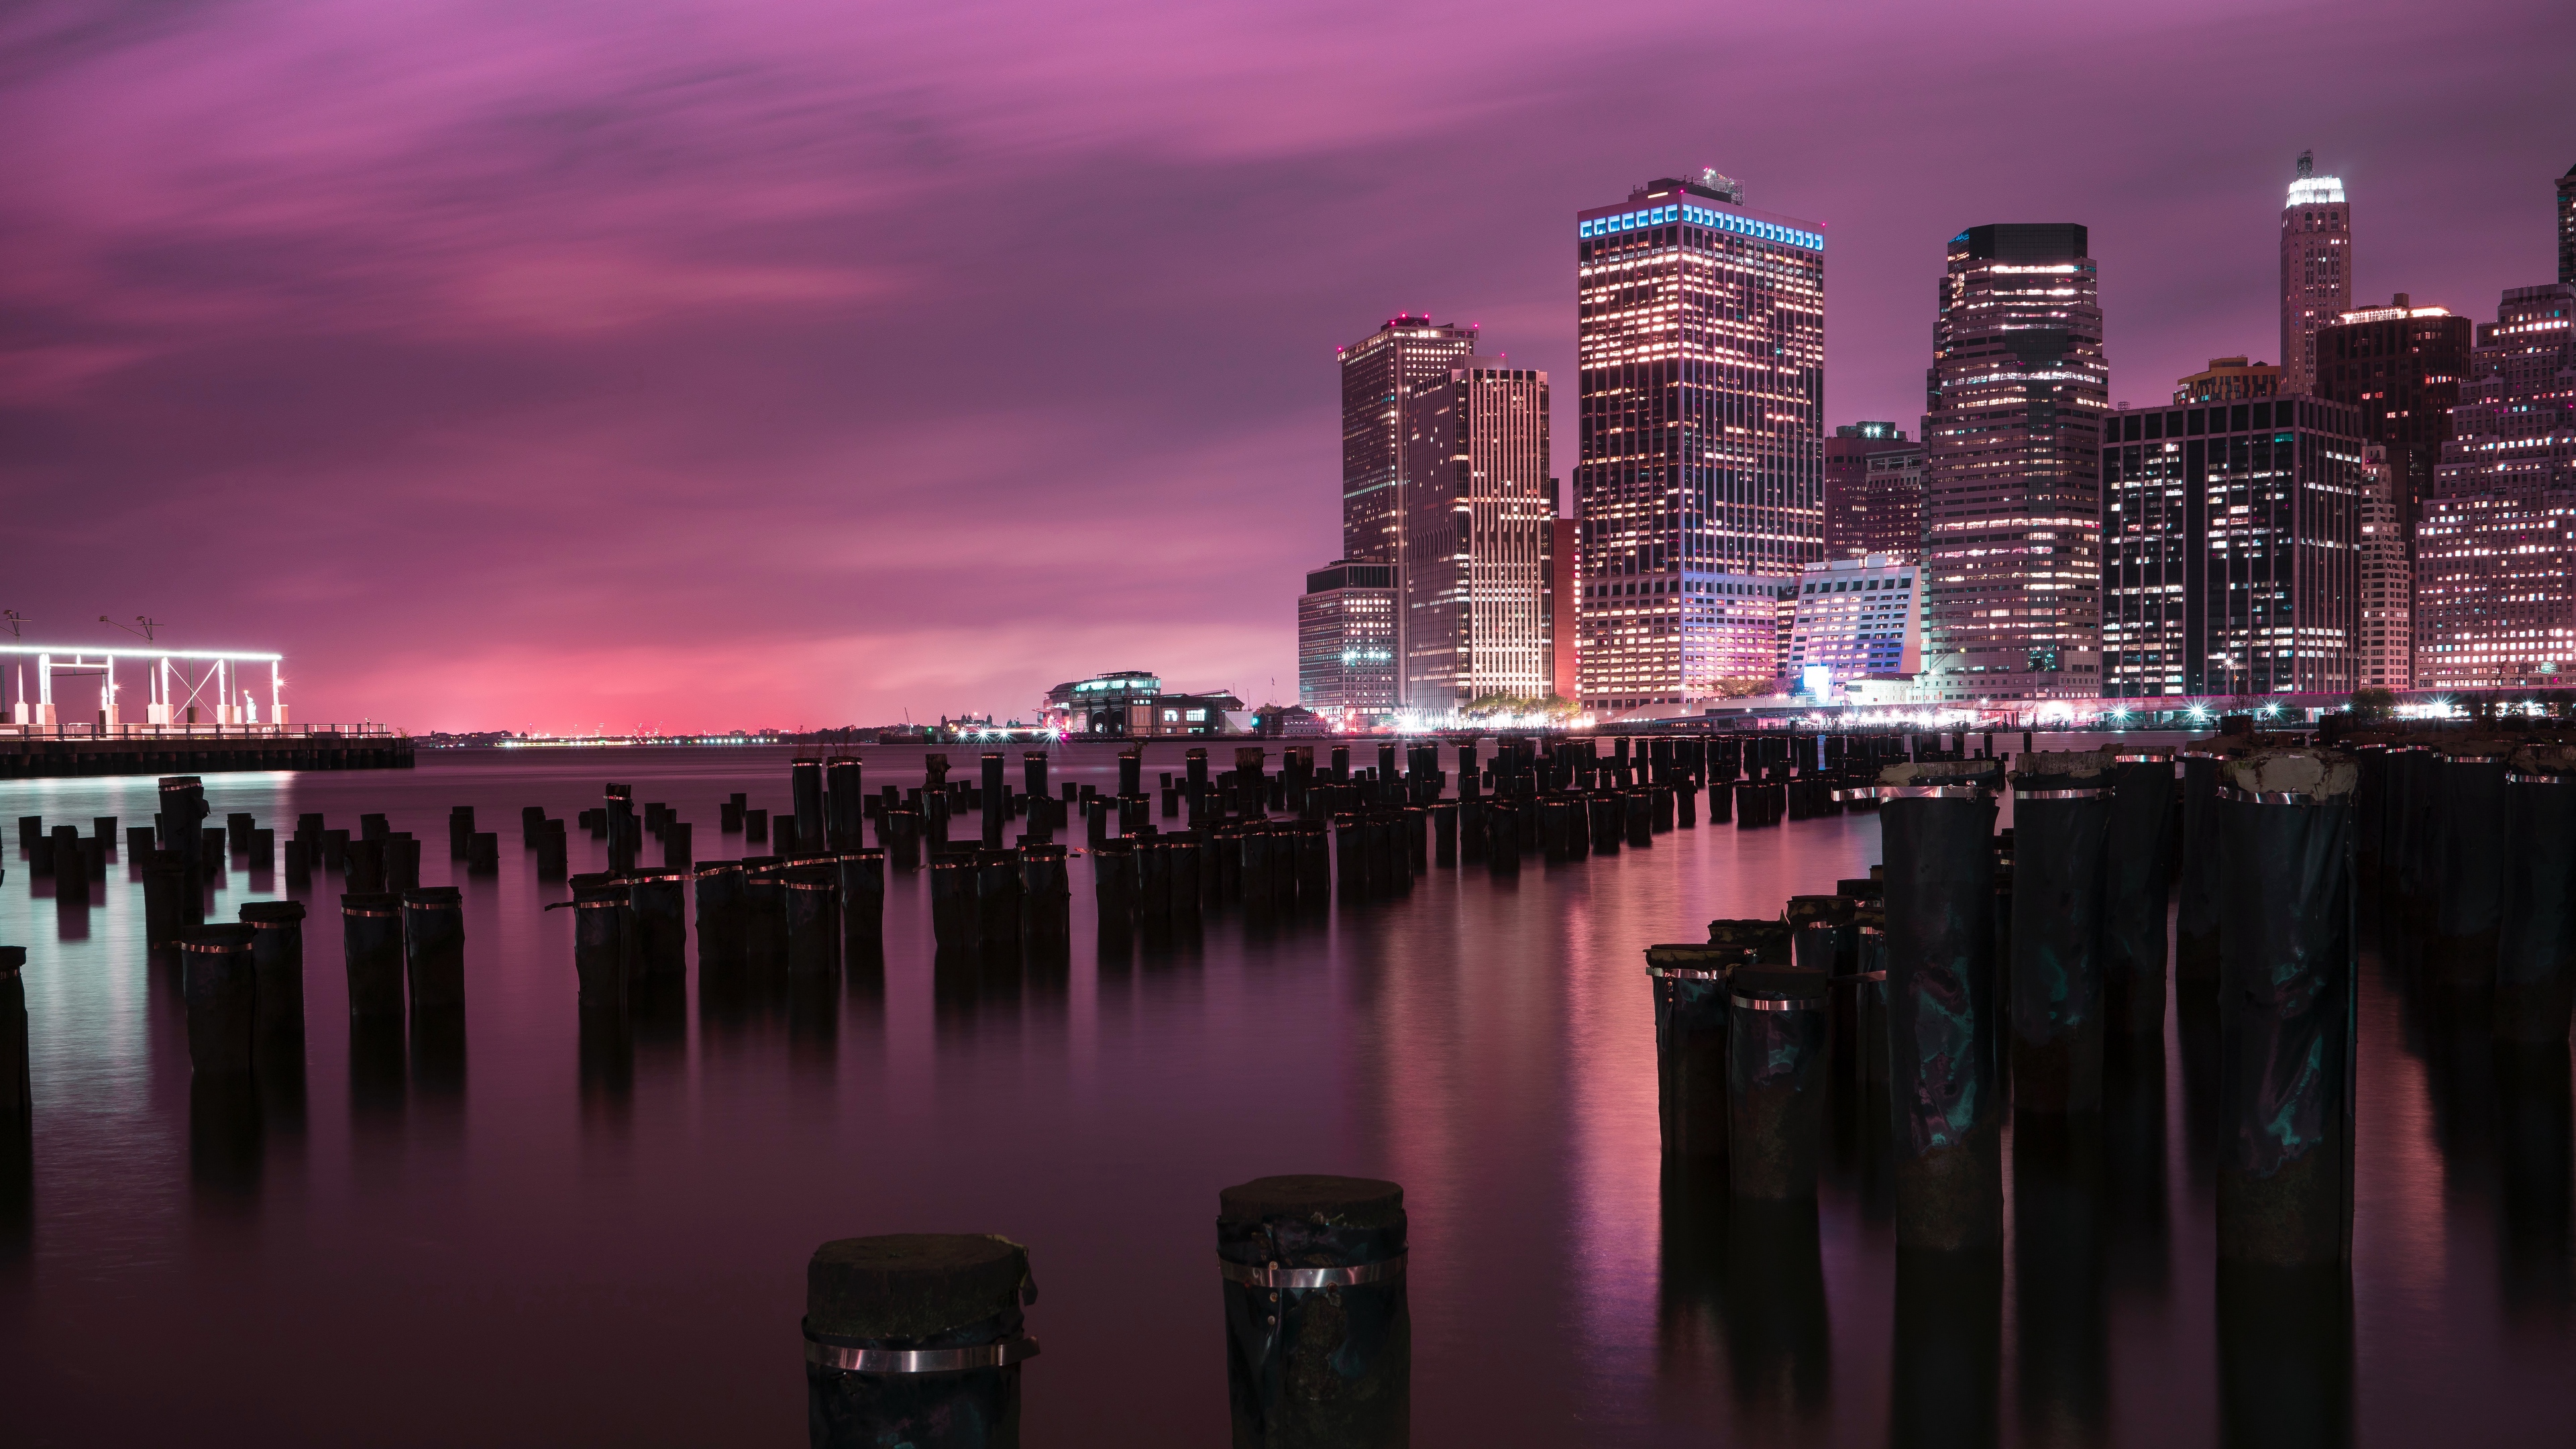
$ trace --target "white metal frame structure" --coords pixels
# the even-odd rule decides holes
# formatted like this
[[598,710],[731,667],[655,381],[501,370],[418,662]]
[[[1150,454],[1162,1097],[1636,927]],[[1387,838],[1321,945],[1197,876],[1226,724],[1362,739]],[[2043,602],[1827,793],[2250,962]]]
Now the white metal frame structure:
[[[53,691],[56,677],[96,677],[101,683],[93,733],[112,735],[156,733],[165,728],[282,732],[289,722],[283,699],[282,655],[265,652],[170,650],[0,643],[0,659],[15,656],[9,723],[16,730],[58,731],[65,726]],[[147,694],[146,719],[139,724],[126,719],[119,703],[118,660],[143,661]],[[242,687],[242,666],[267,665],[268,702],[264,712],[252,691]],[[25,659],[34,662],[36,698],[27,698]]]

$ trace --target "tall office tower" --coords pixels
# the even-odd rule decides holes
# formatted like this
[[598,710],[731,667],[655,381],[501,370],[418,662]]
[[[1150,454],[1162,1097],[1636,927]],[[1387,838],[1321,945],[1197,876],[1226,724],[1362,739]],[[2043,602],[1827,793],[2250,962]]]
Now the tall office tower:
[[1343,438],[1343,556],[1347,560],[1399,564],[1403,556],[1410,414],[1424,391],[1445,386],[1452,370],[1473,355],[1478,330],[1456,324],[1435,324],[1427,314],[1402,313],[1386,321],[1377,332],[1337,352],[1341,374]]
[[2085,227],[2063,223],[1972,227],[1951,239],[1928,379],[1923,562],[1926,632],[1917,698],[1936,702],[2092,697],[2100,692],[2102,494],[2098,449],[2109,388],[2096,276]]
[[2357,561],[2365,456],[2359,411],[2316,398],[2286,397],[2249,403],[2114,411],[2102,424],[2104,526],[2102,632],[2106,698],[2348,692],[2355,687],[2361,592]]
[[1306,575],[1306,591],[1298,601],[1299,703],[1338,724],[1370,724],[1392,719],[1397,707],[1397,571],[1394,564],[1338,560]]
[[1581,587],[1579,527],[1575,519],[1563,517],[1552,497],[1550,524],[1550,591],[1551,647],[1550,694],[1567,701],[1579,699],[1579,623],[1577,603]]
[[2507,289],[2494,324],[2478,325],[2472,367],[2415,534],[2415,678],[2418,689],[2563,687],[2576,670],[2576,328],[2576,283]]
[[1840,425],[1824,443],[1825,495],[1824,551],[1828,560],[1882,555],[1907,563],[1917,559],[1921,551],[1923,446],[1887,421]]
[[1411,710],[1437,715],[1490,695],[1541,699],[1550,692],[1552,622],[1547,612],[1554,483],[1549,474],[1549,384],[1545,373],[1472,356],[1450,371],[1445,383],[1415,392],[1408,410],[1405,545],[1398,579],[1403,605],[1404,704]]
[[2386,445],[2366,445],[2362,490],[2358,504],[2358,540],[2359,634],[2356,687],[2412,689],[2411,571],[2399,500],[2403,464],[2391,462]]
[[1580,451],[1574,480],[1581,541],[1581,700],[1590,708],[1614,711],[1766,689],[1779,667],[1779,589],[1822,555],[1823,234],[1817,224],[1746,209],[1741,185],[1712,171],[1691,180],[1658,178],[1616,205],[1578,212]]
[[2398,293],[2389,307],[2345,311],[2316,334],[2317,376],[2312,392],[2362,410],[2370,441],[2387,445],[2402,535],[2407,538],[2431,484],[2471,360],[2475,333],[2471,321],[2439,307],[2413,307],[2408,294]]
[[2558,236],[2558,280],[2565,284],[2576,284],[2576,166],[2572,166],[2556,183]]
[[2280,260],[2282,393],[2313,392],[2316,376],[2315,332],[2339,314],[2351,310],[2351,250],[2350,213],[2339,178],[2314,176],[2311,152],[2301,152],[2283,213]]
[[2172,400],[2178,404],[2245,401],[2271,398],[2279,395],[2282,369],[2267,363],[2249,361],[2244,355],[2211,359],[2206,370],[2179,379]]

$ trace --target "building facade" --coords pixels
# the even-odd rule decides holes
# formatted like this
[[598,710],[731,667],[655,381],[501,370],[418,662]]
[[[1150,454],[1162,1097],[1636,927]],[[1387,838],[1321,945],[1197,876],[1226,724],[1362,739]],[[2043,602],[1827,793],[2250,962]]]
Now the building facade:
[[2346,311],[2317,332],[2317,395],[2357,408],[2363,415],[2370,441],[2386,445],[2402,530],[2410,531],[2430,488],[2471,361],[2474,339],[2471,321],[2439,307],[2414,307],[2408,295],[2400,292],[2389,307]]
[[1139,710],[1149,713],[1163,693],[1160,678],[1148,671],[1114,671],[1081,680],[1061,683],[1050,690],[1042,711],[1046,724],[1070,735],[1124,737]]
[[2471,371],[2416,531],[2414,669],[2418,689],[2561,687],[2576,670],[2576,340],[2576,283],[2508,289],[2494,324],[2479,324]]
[[2103,695],[2114,698],[2349,692],[2358,678],[2360,523],[2366,446],[2359,411],[2315,398],[2285,397],[2252,403],[2116,411],[2104,422]]
[[2282,369],[2269,363],[2250,361],[2245,355],[2211,359],[2206,370],[2179,379],[2172,400],[2178,404],[2248,401],[2279,396]]
[[1927,385],[1923,553],[1925,641],[1917,697],[1938,702],[2092,697],[2100,693],[2102,497],[2098,446],[2109,393],[2096,274],[2082,225],[2034,224],[1973,227],[1950,240]]
[[1444,385],[1417,393],[1408,415],[1405,547],[1398,582],[1403,601],[1403,699],[1406,709],[1427,715],[1443,714],[1490,696],[1543,700],[1552,686],[1551,550],[1555,487],[1549,472],[1549,384],[1545,373],[1472,357],[1452,370]]
[[2558,282],[2576,286],[2576,166],[2572,166],[2556,183],[2557,203],[2557,229]]
[[1910,561],[1920,556],[1922,532],[1923,445],[1909,440],[1905,431],[1886,421],[1839,425],[1823,446],[1825,477],[1824,554],[1829,558],[1852,558],[1878,554]]
[[1338,560],[1306,575],[1306,592],[1298,599],[1299,705],[1338,723],[1372,723],[1391,719],[1398,706],[1397,624],[1399,596],[1394,563]]
[[1785,611],[1790,618],[1790,642],[1782,678],[1802,692],[1825,697],[1856,679],[1894,680],[1914,676],[1920,669],[1920,622],[1915,564],[1883,554],[1829,559],[1807,566]]
[[1741,185],[1710,171],[1693,180],[1659,178],[1617,204],[1577,213],[1579,457],[1573,478],[1580,544],[1579,644],[1582,704],[1607,712],[1702,699],[1765,685],[1778,667],[1777,591],[1823,553],[1822,439],[1825,238],[1816,224],[1745,208]]
[[2339,178],[2314,175],[2312,153],[2302,151],[2283,212],[2280,263],[2282,393],[2313,392],[2316,379],[2315,333],[2342,313],[2352,310],[2350,210]]
[[1374,334],[1337,351],[1342,393],[1343,459],[1343,559],[1400,566],[1404,553],[1412,415],[1423,395],[1445,387],[1451,372],[1475,353],[1477,328],[1435,323],[1428,314],[1403,313],[1387,320]]
[[2357,687],[2412,689],[2412,572],[2400,501],[2402,466],[2391,464],[2386,446],[2372,443],[2365,448],[2363,491],[2359,502],[2357,575],[2360,593]]
[[1563,516],[1552,492],[1550,521],[1549,594],[1551,662],[1550,694],[1569,702],[1580,698],[1577,601],[1581,586],[1579,532],[1576,520]]

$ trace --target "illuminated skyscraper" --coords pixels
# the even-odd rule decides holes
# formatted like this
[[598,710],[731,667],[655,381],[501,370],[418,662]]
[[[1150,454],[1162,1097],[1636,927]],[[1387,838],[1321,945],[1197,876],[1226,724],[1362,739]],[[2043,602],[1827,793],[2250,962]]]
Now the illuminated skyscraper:
[[1634,191],[1624,203],[1578,212],[1580,448],[1574,483],[1581,541],[1581,701],[1590,708],[1615,711],[1769,687],[1781,659],[1777,604],[1782,590],[1822,555],[1823,235],[1818,224],[1746,209],[1740,184],[1710,171],[1692,180],[1661,178]]
[[2358,509],[2360,624],[2356,686],[2405,690],[2413,688],[2411,611],[2412,571],[2402,525],[2399,498],[2401,466],[2391,464],[2385,444],[2366,446],[2363,490]]
[[1411,436],[1410,414],[1424,392],[1446,386],[1451,371],[1475,353],[1476,328],[1434,323],[1429,316],[1404,313],[1390,319],[1374,334],[1338,351],[1342,390],[1343,456],[1343,556],[1346,560],[1400,565],[1405,551],[1407,439]]
[[1397,705],[1398,663],[1396,654],[1398,599],[1395,565],[1338,560],[1306,575],[1306,591],[1298,600],[1299,704],[1339,725],[1377,723],[1393,718]]
[[1825,494],[1824,549],[1828,559],[1860,558],[1875,554],[1910,563],[1920,558],[1924,448],[1890,422],[1863,422],[1839,426],[1824,442]]
[[1928,373],[1923,556],[1925,638],[1917,698],[1939,702],[2090,697],[2100,694],[2102,488],[2098,452],[2108,384],[2096,274],[2085,227],[2065,223],[1974,227],[1951,238],[1935,333],[1935,361]]
[[1405,553],[1401,564],[1405,707],[1434,715],[1493,694],[1543,700],[1551,691],[1550,571],[1555,488],[1549,473],[1549,389],[1546,374],[1473,356],[1451,370],[1444,385],[1414,392],[1407,414]]
[[2362,585],[2359,573],[2365,448],[2359,411],[2319,399],[2284,397],[2226,405],[2116,410],[2102,424],[2104,563],[2102,642],[2106,698],[2347,692],[2356,686]]
[[2350,213],[2339,178],[2314,176],[2312,154],[2302,151],[2283,213],[2280,261],[2282,394],[2314,392],[2317,373],[2315,332],[2352,308]]
[[2576,673],[2576,326],[2576,283],[2507,289],[2494,324],[2479,324],[2472,368],[2416,531],[2414,670],[2418,689],[2561,687]]
[[2407,294],[2399,293],[2390,306],[2343,312],[2316,335],[2317,375],[2311,392],[2360,409],[2370,441],[2386,445],[2402,535],[2407,537],[2433,479],[2470,364],[2474,342],[2472,322],[2440,307],[2414,307]]

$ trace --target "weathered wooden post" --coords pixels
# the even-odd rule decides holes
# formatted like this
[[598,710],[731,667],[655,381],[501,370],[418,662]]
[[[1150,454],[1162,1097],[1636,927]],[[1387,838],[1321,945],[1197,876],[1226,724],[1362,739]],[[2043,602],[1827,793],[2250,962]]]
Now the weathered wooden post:
[[2349,804],[2358,769],[2346,758],[2324,750],[2273,749],[2228,761],[2216,815],[2222,856],[2220,1154],[2218,1177],[2219,1257],[2280,1267],[2349,1263],[2352,1205],[2353,1076],[2356,1014]]
[[1899,1248],[1985,1252],[2000,1249],[2003,1217],[1994,944],[1994,775],[1983,761],[1892,765],[1881,773],[1880,813],[1885,855],[1891,1107]]
[[381,839],[351,840],[344,848],[342,857],[346,889],[356,893],[382,893],[386,891],[385,846]]
[[686,974],[687,901],[694,888],[695,868],[688,866],[668,866],[657,869],[640,869],[623,877],[628,888],[630,912],[626,924],[631,936],[628,947],[631,974],[638,983],[683,980]]
[[824,763],[826,848],[836,855],[862,849],[865,808],[865,794],[862,765],[858,759],[844,756],[831,758]]
[[975,933],[979,942],[988,947],[1012,946],[1019,941],[1023,908],[1020,852],[1012,849],[992,848],[979,851],[974,858],[974,889]]
[[808,863],[782,871],[789,976],[815,978],[832,975],[839,967],[842,930],[838,912],[839,872],[835,866]]
[[2016,1110],[2052,1113],[2098,1112],[2102,1102],[2106,872],[2114,787],[2099,751],[2027,753],[2014,777],[2015,839],[2009,975],[2012,1083]]
[[1729,1123],[1727,1060],[1729,987],[1736,970],[1752,964],[1752,953],[1731,945],[1671,944],[1646,947],[1646,970],[1653,982],[1661,1138],[1667,1158],[1721,1158],[1726,1154]]
[[2219,903],[2220,886],[2216,804],[2222,755],[2212,750],[2193,749],[2182,755],[2180,873],[2175,922],[2174,976],[2176,996],[2206,1001],[2214,993],[2219,975],[2220,930]]
[[2505,791],[2503,830],[2505,841],[2499,920],[2494,1031],[2499,1042],[2563,1047],[2569,1036],[2571,998],[2576,998],[2576,746],[2528,746],[2513,757]]
[[[551,818],[544,821],[537,838],[537,875],[540,880],[563,880],[568,872],[568,840],[564,820]],[[417,861],[417,843],[413,848],[413,859]]]
[[1378,1179],[1280,1175],[1223,1189],[1217,1225],[1219,1267],[1223,1279],[1232,1444],[1242,1449],[1395,1449],[1410,1442],[1410,1319],[1404,1277],[1408,1248],[1401,1187]]
[[1137,876],[1132,842],[1122,840],[1103,843],[1091,849],[1098,934],[1113,938],[1123,937],[1129,932],[1135,907]]
[[187,1015],[187,1033],[193,1071],[202,1076],[245,1075],[253,1070],[257,1023],[256,974],[252,948],[257,928],[240,924],[217,924],[188,927],[179,940]]
[[350,1013],[355,1018],[400,1018],[405,999],[403,927],[400,897],[386,893],[344,893],[341,897],[344,955]]
[[872,958],[882,950],[886,883],[884,851],[855,848],[839,852],[834,861],[838,875],[843,934],[850,951]]
[[692,880],[695,899],[698,954],[702,973],[731,974],[747,964],[745,874],[741,861],[702,862],[693,868]]
[[[474,832],[474,808],[470,805],[456,805],[451,807],[448,823],[450,859],[460,861],[467,858],[470,838]],[[610,807],[612,819],[617,817],[620,797],[616,793],[626,787],[611,785],[610,790]]]
[[2107,1038],[2133,1044],[2132,1050],[2159,1051],[2164,1029],[2167,988],[2169,864],[2173,844],[2169,837],[2176,788],[2172,750],[2116,746],[2107,751],[2114,794],[2107,828],[2103,933],[2104,1027]]
[[10,946],[0,948],[0,1131],[16,1134],[23,1140],[33,1121],[30,1033],[23,978],[26,948]]
[[995,1235],[903,1234],[835,1240],[821,1245],[809,1260],[804,1321],[809,1441],[814,1449],[1015,1449],[1021,1442],[1020,1364],[1039,1353],[1039,1344],[1026,1334],[1022,1308],[1037,1298],[1025,1247]]
[[1822,1155],[1828,1049],[1826,972],[1817,969],[1738,964],[1728,984],[1728,1151],[1731,1189],[1735,1197],[1775,1201],[1813,1198]]
[[981,755],[980,818],[982,844],[986,850],[1000,850],[1006,845],[1005,832],[1010,816],[1004,757],[1000,751],[987,751]]
[[1070,893],[1067,866],[1067,848],[1059,844],[1028,845],[1019,851],[1021,876],[1021,938],[1033,949],[1056,950],[1070,942]]
[[826,850],[825,791],[824,764],[819,760],[797,760],[790,763],[792,809],[801,853],[821,853]]
[[628,925],[632,910],[627,884],[613,873],[586,873],[573,876],[568,883],[574,897],[569,904],[574,914],[575,960],[580,1006],[590,1010],[622,1008],[628,999]]
[[776,856],[744,857],[743,917],[747,964],[764,978],[783,973],[787,962],[787,893],[783,873],[791,864]]
[[972,855],[943,855],[934,857],[930,869],[930,894],[935,947],[947,951],[972,945],[976,938],[976,864]]
[[666,822],[662,832],[663,856],[662,865],[665,870],[689,871],[694,865],[693,826],[688,822],[673,819]]
[[461,891],[455,887],[426,887],[400,893],[410,1006],[414,1011],[459,1009],[465,1004],[464,959],[465,938]]
[[252,948],[259,1044],[254,1055],[263,1062],[283,1049],[291,1049],[300,1062],[303,1027],[303,924],[308,912],[302,901],[246,902],[238,908],[240,922],[254,929]]
[[2508,870],[2504,852],[2509,742],[2462,742],[2435,757],[2432,930],[2428,949],[2431,978],[2452,992],[2483,995],[2495,985],[2502,882]]

